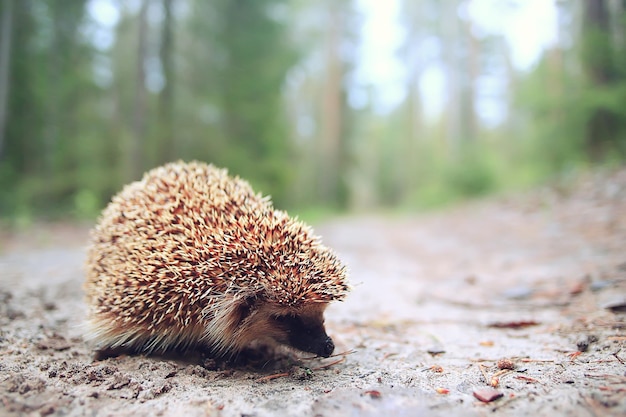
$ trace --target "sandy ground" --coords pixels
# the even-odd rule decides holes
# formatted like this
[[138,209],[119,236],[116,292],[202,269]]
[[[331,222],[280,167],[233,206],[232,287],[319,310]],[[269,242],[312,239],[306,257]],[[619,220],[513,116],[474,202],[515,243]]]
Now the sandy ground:
[[[577,416],[626,415],[626,170],[589,176],[575,183],[514,196],[475,203],[444,212],[418,216],[348,217],[315,228],[350,267],[354,290],[345,302],[332,305],[327,312],[327,325],[341,355],[325,359],[310,359],[307,354],[234,366],[199,357],[182,359],[124,356],[95,361],[90,347],[81,338],[81,326],[86,310],[82,299],[83,259],[88,228],[68,225],[40,226],[23,233],[0,233],[0,415],[107,416],[329,416],[570,415]],[[500,398],[487,402],[477,400],[476,395],[493,385]]]

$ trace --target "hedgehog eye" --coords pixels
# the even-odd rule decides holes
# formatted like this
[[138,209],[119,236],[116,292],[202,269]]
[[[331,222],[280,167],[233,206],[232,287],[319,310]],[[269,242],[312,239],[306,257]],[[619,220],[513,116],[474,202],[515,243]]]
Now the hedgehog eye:
[[273,319],[280,323],[284,323],[288,321],[289,317],[290,316],[278,315],[280,316],[276,316],[272,317],[275,318]]
[[273,317],[274,320],[278,323],[284,325],[291,326],[298,320],[296,316],[288,315],[278,315]]

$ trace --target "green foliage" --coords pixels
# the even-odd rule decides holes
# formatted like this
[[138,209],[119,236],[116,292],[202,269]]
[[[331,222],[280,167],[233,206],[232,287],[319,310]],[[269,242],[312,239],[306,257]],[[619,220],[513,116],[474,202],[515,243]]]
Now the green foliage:
[[[623,4],[617,9],[606,0],[590,0],[583,5],[583,26],[580,41],[580,51],[585,87],[581,95],[585,124],[585,149],[590,159],[595,162],[601,162],[608,159],[613,153],[618,152],[622,160],[626,158],[626,69],[624,55],[626,38],[623,24],[626,18],[626,10]],[[611,19],[611,12],[617,12],[617,16]]]
[[85,1],[59,2],[49,0],[40,2],[29,1],[17,2],[14,12],[14,26],[8,103],[9,115],[5,135],[4,153],[0,156],[2,189],[0,193],[0,207],[5,215],[14,216],[50,214],[63,206],[68,200],[75,179],[68,175],[68,169],[76,164],[74,151],[77,132],[81,130],[83,121],[77,114],[91,90],[88,68],[91,48],[76,36],[83,21]]
[[503,152],[499,151],[497,144],[486,145],[478,143],[469,143],[462,147],[457,155],[451,156],[441,148],[439,149],[422,150],[429,158],[422,161],[422,176],[412,192],[408,195],[404,205],[421,209],[432,209],[448,205],[462,200],[480,197],[499,190],[513,186],[514,179],[510,175],[503,157]]
[[307,224],[315,225],[320,223],[331,218],[336,218],[342,214],[341,210],[334,209],[328,206],[308,206],[303,208],[291,210],[290,209],[288,213],[292,216],[296,217]]
[[[20,0],[13,3],[7,124],[0,145],[0,218],[26,225],[39,217],[92,219],[123,184],[138,179],[143,171],[173,159],[200,160],[222,166],[250,181],[257,190],[273,197],[276,205],[313,220],[345,208],[361,210],[383,207],[433,208],[513,187],[525,187],[591,163],[623,163],[626,153],[626,45],[623,30],[626,14],[608,19],[583,13],[582,24],[560,29],[570,31],[571,45],[557,45],[545,52],[538,64],[526,73],[518,73],[508,64],[511,53],[501,36],[478,34],[468,16],[458,13],[459,2],[405,1],[402,20],[407,27],[407,41],[401,51],[409,73],[406,100],[388,114],[377,114],[372,103],[377,94],[371,88],[367,105],[357,110],[350,107],[347,94],[354,84],[358,19],[351,0],[316,2],[309,0],[160,0],[116,3],[121,18],[110,31],[114,42],[103,49],[94,42],[93,30],[99,29],[86,9],[89,0]],[[509,116],[499,127],[483,125],[476,111],[481,79],[507,72]],[[449,84],[443,114],[425,116],[420,76],[433,66],[441,69]],[[590,0],[586,3],[559,2],[575,23],[575,6],[618,4],[604,0]],[[153,13],[162,7],[173,13]]]
[[463,198],[468,197],[476,197],[484,195],[494,190],[496,185],[496,180],[493,172],[488,165],[487,158],[483,155],[479,154],[475,149],[468,149],[459,160],[449,168],[445,178],[453,192],[457,195]]
[[[185,1],[193,13],[184,14],[179,21],[168,23],[176,29],[173,44],[159,56],[158,34],[163,23],[147,19],[147,46],[142,56],[137,49],[141,27],[137,11],[120,4],[120,20],[114,30],[114,43],[109,50],[97,50],[90,37],[84,36],[95,24],[85,10],[87,1],[24,0],[16,3],[13,19],[9,104],[10,115],[3,152],[0,156],[0,217],[19,219],[67,216],[92,219],[124,183],[138,179],[139,173],[163,162],[180,159],[212,162],[248,179],[261,191],[272,195],[280,205],[288,202],[291,174],[290,143],[282,96],[287,71],[295,64],[296,56],[286,33],[287,22],[274,12],[285,5],[284,0],[236,1]],[[150,81],[159,76],[158,63],[160,59],[171,59],[169,96],[163,97]],[[139,64],[151,75],[145,81],[146,89],[137,89]],[[93,72],[97,65],[99,74],[110,72],[104,79]],[[166,125],[162,109],[170,112]],[[160,7],[159,2],[150,2],[149,7]],[[165,130],[175,137],[163,136]]]
[[516,139],[519,143],[519,149],[522,162],[528,161],[532,162],[539,176],[548,176],[552,173],[561,171],[571,165],[580,163],[584,157],[583,148],[585,120],[585,112],[581,104],[581,87],[577,79],[566,73],[562,74],[556,73],[549,67],[547,58],[530,74],[526,78],[521,80],[517,92],[515,105],[521,115],[525,115],[523,119],[518,121],[520,129]]
[[[540,63],[533,71],[521,79],[516,91],[515,110],[527,116],[518,133],[522,139],[524,157],[531,161],[537,177],[545,178],[575,169],[590,163],[601,163],[619,160],[624,161],[626,154],[626,63],[618,45],[624,41],[618,39],[623,30],[613,33],[608,21],[602,22],[601,16],[591,16],[583,15],[583,29],[579,35],[579,42],[569,49],[554,49],[547,51]],[[599,22],[590,21],[601,17]],[[590,0],[584,7],[592,5]],[[605,3],[602,0],[592,3]]]

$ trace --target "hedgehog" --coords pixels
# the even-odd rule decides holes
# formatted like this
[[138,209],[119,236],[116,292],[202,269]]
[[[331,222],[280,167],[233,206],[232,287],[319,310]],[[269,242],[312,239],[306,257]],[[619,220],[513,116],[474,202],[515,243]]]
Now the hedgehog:
[[217,357],[234,355],[255,344],[284,345],[327,358],[334,352],[334,341],[327,335],[324,324],[324,311],[330,302],[343,300],[349,290],[346,267],[308,226],[284,212],[273,208],[270,198],[254,192],[248,182],[210,164],[178,161],[151,170],[139,181],[125,186],[105,208],[91,234],[91,240],[87,253],[85,291],[89,309],[87,338],[93,340],[97,352],[114,351],[151,354],[192,349],[207,349]]

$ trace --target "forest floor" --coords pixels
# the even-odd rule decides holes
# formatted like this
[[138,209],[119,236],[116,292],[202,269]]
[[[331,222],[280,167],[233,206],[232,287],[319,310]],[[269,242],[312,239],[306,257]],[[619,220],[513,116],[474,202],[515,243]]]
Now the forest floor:
[[4,231],[0,236],[0,416],[43,415],[62,416],[339,416],[560,415],[583,416],[626,415],[626,170],[596,173],[531,192],[470,203],[440,212],[418,215],[345,217],[321,224],[315,229],[349,266],[354,290],[345,302],[333,304],[326,313],[327,331],[334,338],[339,355],[326,359],[311,359],[305,354],[248,365],[228,365],[201,358],[179,359],[124,355],[96,362],[90,346],[81,339],[81,325],[86,313],[81,286],[84,275],[82,267],[88,228],[74,225],[42,225],[21,233]]

